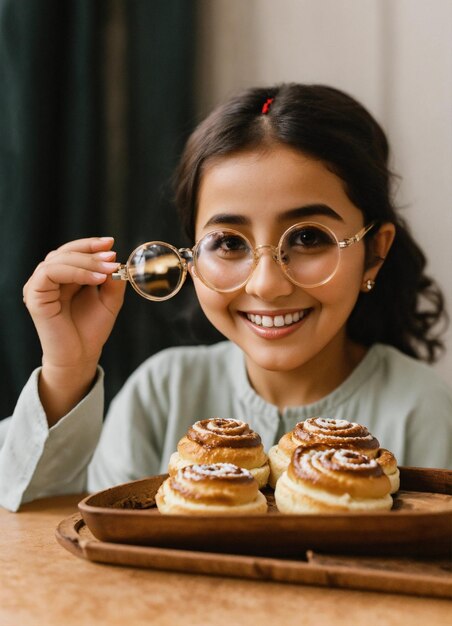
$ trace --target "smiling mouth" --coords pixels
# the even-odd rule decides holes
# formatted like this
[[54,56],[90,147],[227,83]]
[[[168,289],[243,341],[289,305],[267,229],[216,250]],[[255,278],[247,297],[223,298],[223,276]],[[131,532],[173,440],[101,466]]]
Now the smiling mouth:
[[311,309],[302,309],[293,313],[289,313],[276,315],[268,315],[248,313],[244,313],[245,317],[251,322],[257,326],[265,328],[282,328],[293,325],[306,317],[310,313]]

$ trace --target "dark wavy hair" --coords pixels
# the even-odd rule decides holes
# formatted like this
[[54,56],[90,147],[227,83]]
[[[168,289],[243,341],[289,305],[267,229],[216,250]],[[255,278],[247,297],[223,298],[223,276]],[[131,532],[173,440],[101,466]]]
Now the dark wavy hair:
[[[326,86],[288,83],[269,88],[248,89],[217,108],[197,127],[188,140],[175,179],[176,203],[186,234],[194,241],[198,190],[204,167],[213,159],[246,150],[264,148],[276,143],[286,145],[322,161],[327,168],[342,179],[347,196],[363,213],[365,222],[392,222],[396,228],[395,240],[380,271],[373,291],[360,295],[348,321],[347,332],[351,339],[367,347],[377,342],[392,345],[408,355],[431,362],[435,361],[444,346],[439,333],[434,330],[439,321],[447,322],[443,295],[435,282],[425,274],[426,258],[410,233],[406,223],[396,212],[391,193],[393,176],[388,167],[389,145],[384,132],[378,123],[360,103],[342,91]],[[366,238],[367,263],[371,266],[372,231]],[[262,107],[269,97],[273,99],[267,113],[262,115]]]

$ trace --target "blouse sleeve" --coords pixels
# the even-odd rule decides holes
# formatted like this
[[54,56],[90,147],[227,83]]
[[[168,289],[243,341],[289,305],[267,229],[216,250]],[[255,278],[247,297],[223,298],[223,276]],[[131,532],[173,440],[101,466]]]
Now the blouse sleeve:
[[0,425],[0,505],[12,511],[17,511],[21,504],[32,500],[57,494],[79,493],[87,489],[87,468],[98,442],[102,427],[104,397],[103,388],[103,371],[99,367],[95,383],[89,393],[65,416],[49,429],[46,416],[39,397],[38,386],[40,367],[32,373],[19,398],[12,417],[2,421]]

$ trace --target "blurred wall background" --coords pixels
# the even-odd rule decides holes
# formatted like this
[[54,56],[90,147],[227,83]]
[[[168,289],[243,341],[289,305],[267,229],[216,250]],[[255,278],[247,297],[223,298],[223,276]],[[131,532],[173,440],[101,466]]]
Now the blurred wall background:
[[[446,0],[206,0],[0,0],[0,283],[0,418],[9,415],[31,370],[40,364],[40,349],[32,323],[22,303],[22,286],[46,253],[69,239],[95,235],[115,235],[119,259],[124,260],[136,245],[150,239],[164,239],[184,246],[172,202],[170,180],[186,135],[218,101],[245,87],[288,81],[326,83],[345,90],[365,104],[387,130],[393,150],[393,169],[401,176],[396,197],[428,257],[430,273],[438,279],[452,308],[452,206],[452,1]],[[198,311],[189,282],[177,298],[161,304],[148,303],[129,288],[125,305],[101,359],[107,374],[107,402],[133,370],[147,356],[169,345],[215,341],[220,337],[207,326]],[[452,330],[447,331],[447,355],[434,367],[452,385]]]
[[[396,200],[429,261],[428,272],[435,277],[446,295],[448,308],[452,313],[452,0],[277,0],[199,0],[196,93],[200,117],[227,96],[242,88],[256,84],[267,85],[284,81],[323,83],[343,89],[361,101],[375,116],[387,132],[392,149],[392,169],[401,177],[397,183]],[[452,327],[446,334],[447,351],[442,360],[433,366],[452,385]]]

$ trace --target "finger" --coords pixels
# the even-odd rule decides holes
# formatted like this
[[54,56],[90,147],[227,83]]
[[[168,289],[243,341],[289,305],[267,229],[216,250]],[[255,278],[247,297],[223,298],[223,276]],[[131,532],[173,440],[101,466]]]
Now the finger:
[[57,289],[62,285],[76,284],[77,285],[98,285],[104,282],[107,276],[107,272],[98,272],[71,265],[57,264],[52,264],[43,264],[37,268],[33,276],[33,280],[30,279],[27,286],[27,297],[34,292],[40,293]]
[[57,296],[62,303],[70,302],[74,298],[75,294],[79,292],[85,286],[80,284],[70,283],[72,284],[58,285],[58,292]]
[[24,298],[25,305],[32,315],[50,317],[59,313],[63,304],[78,290],[84,286],[100,286],[107,278],[106,273],[92,272],[84,269],[58,264],[42,264],[36,270],[32,280],[28,283]]
[[93,237],[91,238],[85,238],[71,241],[64,244],[49,253],[45,259],[49,259],[63,251],[85,252],[86,253],[95,252],[103,250],[110,250],[114,242],[114,237]]
[[117,270],[119,263],[115,262],[116,255],[115,251],[101,251],[91,254],[69,250],[57,250],[54,255],[46,259],[43,263],[38,266],[37,270],[43,265],[46,267],[52,265],[63,265],[72,266],[100,273],[109,274]]
[[105,307],[116,316],[123,303],[127,282],[125,281],[115,281],[110,276],[101,286],[99,290],[99,297]]
[[23,299],[25,303],[32,291],[48,291],[57,288],[59,284],[69,284],[73,282],[77,285],[98,285],[105,281],[106,276],[117,270],[119,264],[113,260],[116,256],[115,251],[101,251],[91,255],[68,250],[61,252],[56,251],[53,257],[39,264],[31,277],[23,287]]

